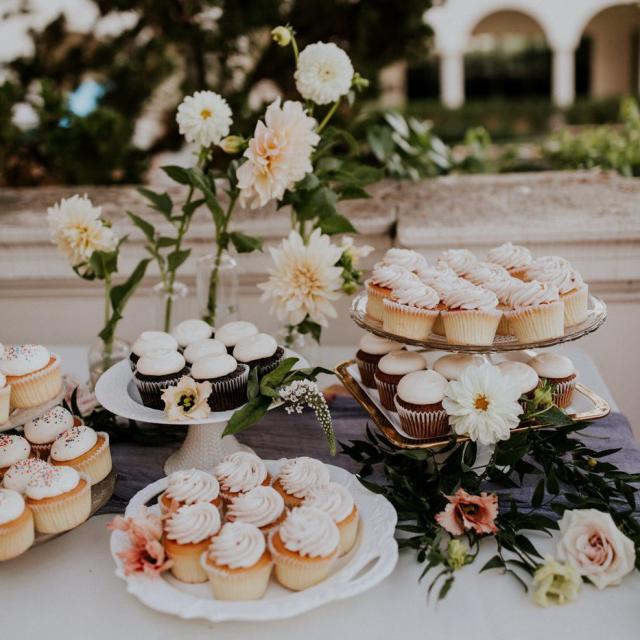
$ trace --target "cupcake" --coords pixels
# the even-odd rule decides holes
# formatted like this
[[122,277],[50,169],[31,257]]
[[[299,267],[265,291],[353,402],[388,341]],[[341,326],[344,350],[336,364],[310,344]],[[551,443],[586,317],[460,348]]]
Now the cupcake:
[[177,342],[179,350],[182,351],[191,343],[204,339],[213,337],[213,330],[211,326],[205,322],[199,319],[190,319],[181,322],[172,329],[171,334]]
[[261,377],[274,370],[282,362],[284,354],[284,349],[278,345],[275,339],[269,335],[264,333],[260,333],[255,335],[243,338],[237,342],[233,350],[233,357],[240,363],[246,364],[252,369],[257,368],[259,377]]
[[396,411],[394,400],[398,384],[403,376],[412,372],[426,369],[426,361],[419,353],[408,351],[394,351],[380,358],[374,378],[379,395],[381,404],[389,411]]
[[176,471],[168,476],[167,489],[159,496],[158,501],[161,512],[165,514],[171,510],[176,510],[185,505],[189,505],[203,502],[212,504],[222,512],[223,504],[218,481],[214,475],[198,469],[186,469]]
[[10,466],[3,476],[3,488],[10,489],[16,491],[22,494],[26,493],[27,486],[31,479],[37,475],[43,473],[53,467],[45,461],[35,457],[31,457],[17,462]]
[[423,266],[427,264],[426,259],[416,251],[408,249],[392,247],[386,251],[382,259],[382,263],[386,265],[393,265],[401,267],[411,272],[416,272]]
[[314,507],[328,514],[336,524],[340,537],[338,554],[343,556],[352,549],[355,543],[358,529],[359,513],[351,494],[346,487],[338,483],[330,482],[329,484],[312,488],[305,499],[304,506]]
[[219,534],[214,537],[208,549],[201,557],[201,566],[208,578],[215,599],[225,601],[247,601],[260,599],[266,591],[273,566],[270,552],[267,548],[264,536],[256,526],[245,522],[238,521],[225,523]]
[[500,265],[488,262],[483,262],[479,261],[470,265],[465,271],[464,279],[475,285],[482,286],[495,280],[501,280],[508,279],[512,277],[506,269]]
[[224,344],[229,354],[232,355],[235,345],[241,340],[253,336],[259,333],[257,327],[252,323],[245,321],[232,321],[223,325],[216,330],[215,337]]
[[506,360],[507,361],[500,362],[497,366],[503,376],[518,388],[520,392],[521,399],[520,404],[525,412],[527,409],[527,400],[533,396],[533,393],[539,383],[539,377],[536,371],[530,366],[522,362]]
[[59,356],[52,354],[42,345],[24,344],[5,347],[3,356],[0,360],[0,371],[6,378],[6,385],[11,385],[10,405],[15,408],[32,408],[50,401],[61,391],[62,385],[61,364]]
[[324,580],[329,574],[339,551],[340,535],[337,526],[329,515],[322,511],[313,507],[301,506],[292,510],[279,528],[270,533],[268,544],[275,566],[275,576],[281,585],[293,591],[301,591]]
[[506,269],[512,277],[522,279],[525,269],[532,261],[532,256],[530,252],[526,247],[512,244],[511,242],[506,242],[499,246],[495,247],[488,252],[486,259],[487,261],[498,265]]
[[224,411],[236,409],[247,402],[247,387],[250,369],[246,364],[239,363],[231,356],[225,353],[217,356],[206,356],[198,360],[191,367],[191,377],[198,382],[209,381],[213,387],[207,403],[212,411]]
[[577,375],[575,367],[572,361],[565,356],[551,352],[546,352],[538,355],[529,360],[528,364],[533,368],[541,379],[546,380],[551,384],[552,390],[552,396],[554,404],[560,408],[566,408],[571,404],[575,388]]
[[287,507],[292,508],[302,505],[310,490],[318,486],[326,486],[330,481],[330,475],[327,467],[319,460],[304,456],[291,459],[283,464],[273,484],[273,488],[282,496]]
[[256,487],[245,493],[241,493],[231,500],[228,506],[226,516],[229,522],[241,521],[257,527],[265,534],[279,525],[286,515],[284,499],[280,493],[270,486],[261,486]]
[[6,376],[0,372],[0,426],[8,421],[9,417],[10,407],[11,385],[7,384]]
[[188,365],[191,365],[198,360],[204,357],[228,354],[225,345],[219,340],[211,338],[206,338],[189,344],[185,349],[183,354]]
[[74,419],[72,414],[68,410],[61,406],[55,406],[41,416],[34,419],[28,422],[24,425],[24,435],[31,445],[32,451],[40,458],[45,459],[49,456],[50,450],[54,441],[63,433],[74,426]]
[[369,333],[365,333],[360,339],[359,348],[355,357],[359,372],[362,384],[370,388],[375,388],[375,383],[374,376],[378,363],[383,356],[392,351],[401,350],[405,348],[401,343],[379,337]]
[[466,249],[450,249],[445,251],[438,257],[438,261],[446,264],[459,276],[464,277],[471,267],[473,267],[478,261],[477,257],[470,251]]
[[9,467],[18,462],[29,458],[31,454],[31,448],[27,440],[21,436],[17,435],[0,435],[0,482],[9,468]]
[[178,343],[176,339],[168,333],[161,331],[146,331],[141,333],[134,343],[129,357],[129,361],[132,371],[135,372],[135,367],[140,357],[144,356],[158,350],[168,350],[170,351],[178,349]]
[[[422,282],[434,289],[437,293],[441,301],[445,293],[454,287],[467,286],[469,282],[459,277],[446,263],[441,262],[435,267],[429,267],[421,271],[420,276]],[[442,320],[442,316],[439,314],[434,323],[432,330],[433,333],[440,336],[444,336],[444,326]],[[438,312],[443,310],[447,307],[441,302],[438,305]]]
[[465,369],[470,366],[481,366],[486,361],[481,355],[461,354],[447,354],[434,362],[433,366],[433,370],[443,376],[447,381],[458,380]]
[[51,467],[34,474],[29,481],[26,488],[26,503],[34,513],[35,529],[41,533],[60,533],[74,528],[89,518],[91,510],[91,494],[90,485],[87,479],[79,474],[74,468],[65,466]]
[[403,377],[398,385],[396,395],[394,400],[402,429],[409,437],[417,439],[426,439],[446,435],[450,430],[448,424],[447,414],[443,407],[442,403],[448,383],[444,377],[435,371],[424,370],[411,373]]
[[218,508],[207,501],[183,506],[168,516],[164,524],[163,544],[168,557],[173,561],[170,571],[174,577],[183,582],[190,583],[202,583],[207,581],[207,575],[201,565],[200,560],[202,555],[208,548],[214,535],[218,533],[221,525],[221,520]]
[[160,410],[164,410],[164,402],[161,395],[165,389],[178,383],[181,377],[189,374],[183,355],[176,351],[168,350],[160,350],[147,353],[138,360],[134,376],[134,380],[141,397],[143,404],[147,407]]
[[83,424],[69,429],[56,439],[51,447],[49,462],[54,466],[69,466],[75,468],[78,472],[86,474],[93,486],[108,477],[112,467],[112,461],[109,443],[109,435],[104,432],[97,432]]
[[365,286],[367,293],[367,314],[376,320],[382,321],[383,317],[383,300],[391,295],[392,287],[399,283],[408,276],[413,277],[417,280],[417,276],[411,276],[411,272],[397,265],[388,265],[381,263],[377,263],[373,268],[370,278],[365,282]]
[[26,505],[23,497],[18,492],[6,489],[0,489],[0,562],[14,558],[20,555],[32,545],[34,540],[34,521],[32,512]]
[[564,336],[564,304],[555,285],[534,281],[524,282],[512,291],[509,297],[511,310],[506,313],[510,326],[519,342],[525,344]]
[[521,280],[513,277],[507,273],[507,277],[498,277],[484,281],[481,285],[484,288],[493,292],[496,296],[498,300],[498,304],[497,309],[502,312],[502,315],[495,334],[502,336],[510,336],[514,335],[506,313],[511,310],[510,301],[511,293],[521,285]]
[[388,332],[406,338],[427,341],[439,312],[437,306],[439,302],[439,296],[434,289],[413,278],[405,278],[392,289],[391,295],[383,300],[383,329]]
[[256,454],[240,451],[227,456],[214,468],[214,473],[220,485],[221,495],[227,504],[240,494],[246,493],[256,487],[270,484],[270,478],[265,464]]

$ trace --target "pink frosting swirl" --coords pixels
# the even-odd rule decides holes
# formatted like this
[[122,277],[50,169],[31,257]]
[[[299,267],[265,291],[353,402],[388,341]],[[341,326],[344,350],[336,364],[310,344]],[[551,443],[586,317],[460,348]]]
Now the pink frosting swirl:
[[556,256],[548,256],[535,259],[526,269],[526,275],[527,279],[540,281],[555,285],[561,294],[571,291],[579,287],[583,284],[583,280],[580,274],[574,269],[569,261],[563,258]]
[[392,298],[399,303],[409,306],[426,309],[434,309],[440,300],[438,293],[432,288],[424,284],[417,280],[402,282],[402,283],[392,289]]
[[519,287],[514,287],[509,297],[509,305],[513,308],[525,307],[554,302],[559,300],[559,293],[558,288],[554,285],[546,283],[542,283],[536,280],[528,282],[521,282]]
[[455,287],[444,294],[444,303],[451,309],[476,310],[486,310],[495,309],[498,304],[498,300],[496,296],[492,291],[470,284],[463,287]]
[[526,247],[512,244],[511,242],[507,242],[490,250],[487,255],[487,261],[497,264],[507,269],[513,269],[525,267],[533,260],[530,252]]
[[374,284],[387,288],[391,288],[394,286],[407,276],[411,276],[411,272],[404,268],[396,265],[386,265],[379,263],[374,266],[370,280]]
[[438,260],[445,263],[459,275],[463,275],[467,273],[468,269],[472,267],[477,261],[476,256],[470,251],[466,249],[451,249],[444,251],[440,256]]

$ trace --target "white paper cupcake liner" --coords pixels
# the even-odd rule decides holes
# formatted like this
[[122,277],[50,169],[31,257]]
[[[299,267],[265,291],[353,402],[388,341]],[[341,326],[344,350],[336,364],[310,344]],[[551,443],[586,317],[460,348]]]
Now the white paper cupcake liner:
[[461,310],[441,311],[446,336],[448,343],[460,345],[487,346],[493,343],[502,312],[496,309],[488,310]]
[[440,311],[433,309],[424,309],[401,304],[386,297],[383,302],[383,329],[388,332],[402,337],[418,340],[427,340]]
[[62,387],[61,360],[57,354],[51,354],[53,361],[48,364],[41,370],[13,379],[11,385],[11,393],[10,404],[16,408],[31,408],[47,402],[56,396],[60,391]]
[[201,555],[201,566],[208,577],[212,592],[216,600],[231,601],[248,601],[261,599],[266,591],[273,566],[272,560],[267,564],[255,566],[239,572],[227,571],[222,567],[212,566],[207,561],[207,552]]
[[205,540],[198,543],[181,545],[171,540],[171,544],[179,545],[175,549],[165,543],[165,551],[167,555],[173,562],[170,571],[175,578],[183,582],[190,584],[197,584],[207,582],[207,575],[201,565],[200,560],[202,554],[208,547],[211,541],[211,537]]
[[587,318],[588,312],[588,300],[589,294],[588,285],[585,285],[575,290],[561,296],[561,298],[564,303],[564,322],[565,326],[572,326],[581,323]]
[[0,425],[1,425],[8,421],[9,417],[10,407],[11,385],[6,385],[0,389]]
[[338,554],[340,556],[344,555],[352,549],[356,541],[359,519],[359,513],[357,508],[354,504],[353,512],[342,521],[336,523],[340,534],[340,540]]
[[367,304],[366,308],[368,315],[377,320],[382,321],[383,317],[383,301],[387,296],[371,286],[368,280],[365,284],[367,291]]
[[529,307],[523,307],[506,312],[510,325],[515,335],[521,343],[526,343],[556,338],[564,336],[564,301],[560,301]]
[[29,507],[25,507],[27,514],[26,518],[23,514],[14,521],[0,525],[0,562],[14,558],[25,552],[33,543],[35,535],[34,530],[34,522],[33,515]]
[[399,401],[396,394],[394,401],[402,428],[408,436],[417,439],[427,439],[445,435],[450,431],[447,414],[444,409],[433,411],[417,411],[405,408]]
[[396,409],[394,399],[397,389],[397,383],[390,383],[380,380],[376,375],[375,377],[376,387],[378,391],[381,403],[383,407],[392,412],[396,412]]
[[503,305],[499,305],[497,309],[503,312],[503,314],[500,319],[496,332],[497,335],[502,336],[514,336],[513,331],[510,325],[509,320],[506,313],[509,309]]

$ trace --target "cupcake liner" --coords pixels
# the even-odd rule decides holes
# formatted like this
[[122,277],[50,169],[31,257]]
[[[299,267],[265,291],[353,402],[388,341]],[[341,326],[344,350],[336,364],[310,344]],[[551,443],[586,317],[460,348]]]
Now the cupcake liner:
[[60,391],[62,387],[61,360],[57,354],[51,354],[52,360],[43,369],[23,376],[12,378],[11,385],[11,406],[15,408],[31,408],[47,402],[56,396]]
[[356,362],[360,374],[361,380],[364,385],[369,388],[375,388],[376,386],[374,375],[377,368],[377,364],[372,362],[367,362],[356,357]]
[[428,339],[435,321],[440,313],[434,309],[424,309],[401,304],[388,298],[383,301],[383,329],[387,332],[407,338],[419,340],[424,340]]
[[355,504],[351,514],[341,521],[336,523],[340,534],[340,541],[338,551],[338,555],[341,556],[349,552],[353,547],[356,541],[359,519],[359,513],[357,507]]
[[35,457],[39,458],[43,460],[47,461],[49,457],[51,448],[53,443],[35,444],[30,442],[31,451],[34,453]]
[[182,377],[188,374],[187,368],[185,368],[180,371],[160,380],[143,380],[134,374],[134,380],[141,397],[143,405],[147,407],[164,411],[164,402],[161,397],[164,390],[171,386],[176,385]]
[[500,319],[503,313],[497,309],[487,310],[462,310],[446,311],[441,312],[448,344],[485,346],[492,345]]
[[564,303],[564,326],[572,326],[581,323],[587,318],[588,312],[588,302],[589,292],[588,287],[586,284],[560,297]]
[[530,307],[522,307],[508,312],[507,316],[513,332],[520,342],[527,343],[560,337],[564,336],[564,301],[559,301]]
[[381,290],[369,282],[366,282],[367,296],[367,303],[366,310],[369,316],[376,320],[382,321],[383,317],[383,302],[390,294],[390,290]]
[[558,382],[552,382],[552,399],[555,405],[561,409],[565,409],[571,404],[573,397],[576,384],[576,378],[575,376],[569,380]]
[[447,413],[444,409],[432,411],[419,411],[408,409],[403,406],[399,403],[396,395],[394,399],[396,408],[402,428],[408,436],[417,439],[427,439],[445,435],[450,432]]
[[259,365],[259,376],[260,378],[264,376],[277,368],[284,359],[284,349],[279,346],[276,351],[274,355],[275,356],[274,361],[264,365]]
[[109,443],[109,435],[105,432],[97,432],[97,435],[103,438],[101,445],[95,448],[90,455],[77,461],[72,460],[64,461],[53,461],[49,458],[49,462],[57,466],[71,466],[81,473],[85,473],[89,477],[92,486],[105,479],[109,474],[112,468],[112,461]]
[[29,506],[33,512],[36,532],[45,533],[59,533],[73,529],[88,519],[91,511],[91,491],[89,478],[83,475],[84,485],[78,492],[64,494],[52,498],[48,498],[44,501],[29,501]]
[[499,305],[497,309],[503,312],[503,314],[500,319],[496,332],[497,335],[502,336],[514,336],[513,331],[510,325],[509,320],[505,313],[509,308],[503,305]]
[[10,408],[11,385],[7,385],[0,389],[0,425],[1,425],[8,421]]
[[397,389],[397,383],[389,383],[381,380],[375,375],[375,380],[381,403],[383,407],[392,412],[396,412],[396,409],[394,399]]
[[263,563],[261,558],[255,566],[237,571],[229,571],[221,567],[209,565],[206,552],[201,555],[201,565],[208,578],[213,595],[216,600],[229,601],[247,601],[260,599],[266,591],[273,566],[273,562]]
[[433,333],[440,336],[444,336],[445,332],[444,325],[441,313],[439,313],[433,325],[432,330]]
[[212,411],[224,411],[236,409],[247,402],[247,387],[250,369],[247,365],[244,365],[244,371],[235,377],[223,380],[209,379],[212,386],[212,391],[208,401],[209,406]]
[[13,521],[0,525],[0,562],[14,558],[25,552],[33,543],[35,535],[34,530],[34,521],[33,514],[29,507],[25,507],[25,510],[21,516]]
[[211,542],[211,538],[198,543],[182,544],[165,539],[164,544],[166,554],[173,562],[170,570],[173,576],[182,582],[193,584],[203,583],[207,581],[207,575],[201,565],[200,560],[201,555],[205,552]]

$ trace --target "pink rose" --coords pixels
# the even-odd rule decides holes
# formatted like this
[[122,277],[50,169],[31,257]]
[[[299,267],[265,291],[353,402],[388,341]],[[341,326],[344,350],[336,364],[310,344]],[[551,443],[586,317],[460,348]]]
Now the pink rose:
[[623,577],[635,568],[635,550],[633,542],[618,529],[610,514],[593,509],[567,510],[559,522],[560,538],[557,548],[557,557],[574,567],[581,575],[587,577],[599,590],[607,586],[620,584]]
[[463,534],[465,530],[472,530],[478,534],[495,534],[498,530],[495,522],[498,512],[498,500],[496,495],[483,492],[479,496],[470,494],[461,488],[452,496],[446,496],[449,503],[443,511],[436,515],[435,519],[445,530],[455,536]]

